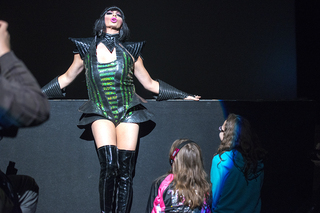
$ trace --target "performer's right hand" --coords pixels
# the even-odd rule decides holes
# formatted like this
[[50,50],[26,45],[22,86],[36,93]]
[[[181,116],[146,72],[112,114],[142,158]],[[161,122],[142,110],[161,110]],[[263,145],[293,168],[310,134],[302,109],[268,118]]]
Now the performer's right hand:
[[183,100],[189,100],[200,101],[198,100],[202,97],[200,96],[197,95],[193,96],[188,96]]

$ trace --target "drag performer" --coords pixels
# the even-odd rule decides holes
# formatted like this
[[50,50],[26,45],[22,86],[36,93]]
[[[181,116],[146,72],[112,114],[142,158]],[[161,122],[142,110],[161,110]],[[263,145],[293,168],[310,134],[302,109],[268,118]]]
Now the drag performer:
[[141,103],[139,96],[135,92],[133,81],[133,74],[146,89],[158,95],[157,101],[178,98],[192,100],[199,100],[200,96],[190,95],[171,86],[160,80],[155,81],[150,76],[144,66],[140,54],[145,42],[126,42],[129,33],[124,14],[119,7],[109,7],[104,10],[99,19],[95,21],[94,31],[95,37],[89,38],[70,38],[76,47],[73,63],[66,72],[43,87],[43,92],[50,98],[58,98],[64,95],[62,90],[72,82],[85,67],[89,100],[78,109],[83,113],[78,125],[81,128],[91,128],[96,146],[101,168],[99,186],[101,212],[128,212],[128,203],[132,187],[133,170],[135,165],[135,151],[138,139],[139,123],[149,120],[151,115]]
[[167,174],[156,179],[152,185],[146,210],[146,213],[162,213],[166,212],[193,213],[210,213],[211,209],[208,203],[210,203],[209,199],[211,188],[209,183],[207,180],[207,175],[204,169],[202,156],[200,147],[195,142],[188,139],[177,139],[172,145],[169,154],[169,160],[172,167]]

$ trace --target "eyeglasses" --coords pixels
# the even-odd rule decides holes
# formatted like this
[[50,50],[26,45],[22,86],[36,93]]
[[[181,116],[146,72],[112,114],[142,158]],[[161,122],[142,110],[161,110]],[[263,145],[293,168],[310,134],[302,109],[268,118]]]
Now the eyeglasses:
[[224,132],[224,129],[223,131],[222,126],[219,126],[219,130],[220,132]]

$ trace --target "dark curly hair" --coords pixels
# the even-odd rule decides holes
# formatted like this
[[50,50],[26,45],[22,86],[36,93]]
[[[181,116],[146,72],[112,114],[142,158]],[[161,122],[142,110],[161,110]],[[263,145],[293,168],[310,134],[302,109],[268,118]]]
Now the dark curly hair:
[[113,7],[108,7],[101,13],[100,18],[99,18],[95,21],[94,28],[94,35],[99,36],[100,36],[104,33],[106,33],[106,27],[104,18],[106,13],[111,10],[111,11],[115,11],[116,10],[120,12],[122,16],[123,23],[119,33],[120,37],[119,40],[121,41],[125,41],[129,38],[130,32],[130,31],[125,21],[125,16],[122,10],[119,8],[115,6],[111,6]]
[[221,155],[227,151],[236,150],[240,152],[245,161],[245,165],[243,169],[244,174],[247,179],[249,172],[256,173],[258,164],[261,160],[265,159],[266,155],[266,151],[261,147],[260,142],[257,136],[253,131],[251,126],[248,120],[243,117],[239,115],[233,114],[229,114],[226,120],[225,125],[224,136],[221,142],[215,155],[219,155],[219,156],[222,161]]

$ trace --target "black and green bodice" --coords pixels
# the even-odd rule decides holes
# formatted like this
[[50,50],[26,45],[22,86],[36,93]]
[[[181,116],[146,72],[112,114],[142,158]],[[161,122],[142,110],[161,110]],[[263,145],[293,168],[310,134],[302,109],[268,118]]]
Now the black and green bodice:
[[[129,42],[121,43],[118,39],[118,34],[114,35],[104,34],[102,37],[88,38],[70,39],[76,44],[77,50],[84,62],[86,73],[86,81],[88,92],[89,101],[80,107],[79,110],[85,114],[96,114],[112,121],[116,125],[122,122],[132,122],[139,123],[150,119],[150,115],[142,105],[139,98],[136,94],[133,82],[134,68],[134,64],[140,55],[144,42]],[[109,63],[99,63],[97,59],[96,48],[99,43],[103,43],[108,48],[110,52],[116,51],[116,60]]]

